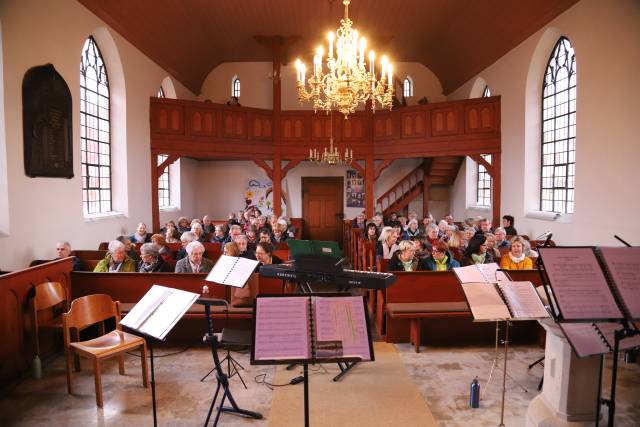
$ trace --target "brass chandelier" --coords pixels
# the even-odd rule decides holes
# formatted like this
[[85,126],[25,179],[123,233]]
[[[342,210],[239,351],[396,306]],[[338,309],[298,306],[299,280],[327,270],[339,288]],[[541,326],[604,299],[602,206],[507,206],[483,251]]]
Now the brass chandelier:
[[[344,17],[341,21],[341,25],[335,34],[329,31],[328,38],[328,54],[326,58],[327,72],[323,72],[323,60],[324,50],[321,46],[317,49],[313,62],[313,72],[309,74],[307,91],[306,66],[298,58],[296,62],[298,96],[300,102],[312,102],[314,111],[323,110],[328,112],[335,108],[347,118],[349,114],[353,114],[360,104],[371,100],[372,111],[375,112],[377,102],[383,108],[392,108],[393,102],[393,67],[385,55],[381,57],[380,79],[376,78],[375,61],[375,54],[373,50],[368,53],[369,65],[368,70],[365,61],[366,39],[358,34],[357,30],[351,27],[353,23],[348,16],[348,7],[351,0],[343,0],[345,11]],[[334,57],[334,40],[335,39],[336,54]]]
[[330,144],[329,148],[325,147],[323,152],[318,151],[318,149],[310,149],[309,154],[309,161],[318,164],[325,164],[330,166],[347,164],[345,165],[350,165],[353,159],[353,150],[346,147],[343,158],[341,154],[333,144],[334,140],[333,135],[333,115],[330,111],[330,121],[331,129]]

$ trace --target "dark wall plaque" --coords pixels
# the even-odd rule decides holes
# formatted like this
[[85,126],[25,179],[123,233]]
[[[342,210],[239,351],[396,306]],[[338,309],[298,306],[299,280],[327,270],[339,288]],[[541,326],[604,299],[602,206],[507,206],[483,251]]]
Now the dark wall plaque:
[[51,64],[30,68],[25,74],[22,87],[23,115],[24,159],[25,174],[30,177],[60,177],[73,178],[72,101],[70,90],[62,77]]

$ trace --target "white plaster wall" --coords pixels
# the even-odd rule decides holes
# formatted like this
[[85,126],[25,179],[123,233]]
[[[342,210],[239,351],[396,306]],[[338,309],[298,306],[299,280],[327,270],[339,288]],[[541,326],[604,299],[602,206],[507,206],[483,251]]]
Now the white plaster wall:
[[[138,221],[151,222],[149,126],[149,97],[154,96],[167,73],[145,56],[76,1],[68,0],[49,2],[34,0],[0,2],[0,15],[2,22],[4,111],[8,181],[9,219],[8,236],[0,236],[0,247],[12,249],[4,251],[0,269],[13,270],[24,267],[33,259],[55,257],[55,242],[62,239],[69,240],[74,248],[90,249],[97,248],[98,242],[111,239],[120,233],[132,230]],[[112,141],[114,145],[114,168],[120,168],[114,182],[114,206],[124,214],[118,217],[88,222],[83,218],[82,209],[79,128],[79,63],[82,46],[90,34],[95,35],[106,61],[110,80],[116,87],[112,96]],[[22,110],[21,87],[24,74],[29,68],[51,62],[65,80],[70,89],[73,101],[74,179],[29,178],[24,175],[23,165]],[[175,83],[176,95],[182,98],[193,98],[192,94],[179,83]],[[118,57],[124,76],[117,75]],[[113,40],[113,46],[109,46],[108,38]]]
[[[198,99],[202,100],[209,99],[215,103],[225,103],[231,98],[231,83],[234,76],[238,76],[241,81],[241,90],[240,103],[244,106],[271,109],[273,104],[273,81],[271,77],[273,73],[271,62],[231,62],[222,64],[213,69],[205,79]],[[408,62],[396,63],[396,77],[403,79],[407,74],[411,76],[414,82],[414,97],[407,99],[410,105],[416,104],[419,99],[426,96],[430,102],[440,102],[446,100],[439,80],[432,71],[420,63]],[[283,110],[311,109],[309,104],[300,104],[297,97],[296,78],[296,71],[293,62],[281,67],[282,105]]]
[[[633,0],[610,2],[583,0],[563,13],[496,62],[480,73],[494,93],[502,97],[502,213],[515,215],[518,232],[534,236],[548,230],[554,231],[554,240],[563,244],[619,245],[612,235],[619,234],[633,244],[640,244],[640,224],[635,217],[640,207],[640,192],[637,188],[637,160],[640,156],[640,147],[637,136],[640,131],[636,103],[640,96],[640,86],[637,81],[640,62],[640,2]],[[553,221],[525,216],[537,208],[539,170],[540,110],[541,81],[549,54],[560,34],[567,36],[575,48],[577,63],[577,125],[575,213]],[[474,214],[463,204],[466,198],[464,184],[459,178],[451,198],[456,219]],[[468,98],[475,77],[451,94],[450,99]]]

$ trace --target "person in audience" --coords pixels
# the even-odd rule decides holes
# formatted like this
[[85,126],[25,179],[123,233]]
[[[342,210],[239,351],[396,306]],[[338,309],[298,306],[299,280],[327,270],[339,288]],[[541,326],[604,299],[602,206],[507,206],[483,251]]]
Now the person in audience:
[[355,228],[365,228],[366,226],[366,217],[363,211],[362,213],[358,214],[352,221],[352,227]]
[[451,252],[456,260],[460,260],[465,249],[463,245],[464,241],[464,233],[457,230],[452,232],[452,234],[448,242],[450,252]]
[[471,239],[460,261],[461,266],[466,266],[476,264],[488,264],[494,262],[492,255],[487,250],[486,237],[481,234],[476,234]]
[[401,232],[407,231],[406,230],[408,226],[408,222],[407,218],[403,216],[399,216],[397,222],[400,224],[401,228]]
[[229,212],[228,214],[228,218],[227,223],[229,226],[234,225],[240,225],[239,219],[236,217],[236,213],[234,212]]
[[418,222],[416,219],[412,219],[409,223],[406,229],[402,234],[401,240],[415,240],[421,237],[421,233],[419,229]]
[[104,258],[97,264],[93,271],[96,272],[136,272],[137,270],[135,261],[126,254],[125,244],[118,240],[112,240],[108,246],[108,251]]
[[455,259],[453,255],[449,250],[448,244],[440,240],[437,244],[432,247],[431,251],[431,255],[424,260],[422,265],[424,270],[435,271],[447,271],[460,266],[459,262]]
[[137,266],[137,271],[142,273],[161,272],[171,272],[173,270],[164,260],[160,255],[160,247],[153,243],[145,243],[140,248],[140,255],[141,259]]
[[277,215],[273,214],[272,214],[268,216],[268,222],[272,230],[274,230],[279,219]]
[[383,218],[382,214],[378,213],[373,216],[372,221],[376,226],[378,230],[381,230],[383,226],[384,222],[383,223]]
[[210,238],[210,242],[215,243],[222,243],[226,241],[226,236],[224,230],[224,226],[220,224],[218,224],[214,226],[214,231]]
[[262,243],[272,244],[271,234],[270,230],[267,227],[260,229],[259,234],[259,242]]
[[391,227],[384,227],[381,233],[378,244],[376,250],[376,255],[380,256],[384,259],[390,259],[393,254],[398,248],[397,241],[399,237],[399,231],[395,230]]
[[130,241],[137,244],[147,243],[151,241],[150,240],[151,234],[146,232],[146,224],[140,222],[136,228],[136,232],[129,236]]
[[385,226],[392,226],[392,224],[396,222],[398,218],[398,213],[394,212],[392,212],[385,222],[384,220]]
[[427,227],[425,231],[425,236],[428,240],[431,245],[432,246],[436,244],[439,240],[439,230],[438,226],[434,223],[430,223]]
[[416,247],[412,241],[404,240],[399,243],[398,248],[393,254],[389,260],[388,265],[388,271],[418,271],[420,266],[420,260],[416,255]]
[[[172,256],[172,252],[166,245],[166,241],[164,237],[160,234],[155,234],[151,236],[151,242],[159,246],[159,254],[162,258],[168,265],[173,266],[175,261]],[[173,271],[173,268],[170,270]]]
[[444,239],[446,235],[446,230],[448,226],[448,223],[444,220],[442,220],[438,222],[438,238],[440,239]]
[[454,226],[455,226],[455,224],[454,219],[452,215],[446,215],[444,219],[449,225]]
[[495,246],[495,244],[496,238],[494,234],[488,232],[483,235],[486,237],[487,248],[487,252],[491,254],[495,261],[501,258],[501,253]]
[[500,268],[507,270],[518,270],[533,269],[533,261],[525,253],[525,239],[519,236],[514,236],[511,240],[511,246],[509,252],[503,256],[500,262]]
[[411,211],[408,213],[407,220],[409,223],[411,220],[415,220],[418,221],[418,216],[416,212],[415,211]]
[[125,245],[125,249],[126,255],[133,259],[136,263],[140,260],[139,255],[131,241],[129,237],[122,235],[120,236],[115,239],[121,242]]
[[414,244],[416,251],[415,256],[422,261],[423,260],[427,257],[429,256],[429,254],[431,246],[427,243],[425,238],[423,237],[422,237],[412,241]]
[[248,238],[244,235],[240,235],[235,238],[234,242],[235,242],[239,250],[239,257],[251,259],[255,259],[255,246],[250,246],[248,243]]
[[269,224],[268,225],[268,220],[267,216],[263,215],[260,215],[258,218],[258,223],[257,225],[258,229],[267,228],[271,231],[271,228]]
[[502,218],[503,227],[508,235],[510,236],[514,236],[518,234],[516,229],[514,227],[514,217],[511,215],[504,215]]
[[[54,260],[66,258],[71,256],[71,246],[69,242],[65,241],[61,241],[56,244],[56,250],[57,256]],[[82,271],[83,267],[82,261],[77,257],[73,255],[73,264],[72,271]]]
[[278,220],[274,226],[272,236],[272,243],[281,243],[287,240],[288,236],[286,232],[287,226],[286,221],[282,220]]
[[178,252],[176,256],[176,260],[180,260],[186,257],[187,257],[188,253],[187,254],[186,247],[193,241],[197,241],[197,236],[193,233],[190,231],[183,233],[180,238],[181,243],[182,247]]
[[211,234],[214,230],[214,225],[209,217],[210,216],[205,215],[202,220],[202,225],[205,236]]
[[240,255],[240,250],[236,242],[228,242],[223,245],[223,255],[235,257],[239,257]]
[[261,241],[257,245],[255,253],[256,260],[257,260],[263,265],[277,264],[281,264],[282,260],[280,258],[273,254],[273,246],[269,243]]
[[196,222],[192,224],[191,228],[191,232],[195,234],[196,236],[196,240],[201,241],[199,242],[203,243],[207,240],[204,239],[206,238],[203,227],[199,222]]
[[178,222],[177,229],[180,234],[190,231],[191,227],[189,222],[187,218],[183,216],[184,217],[179,217]]
[[450,241],[453,234],[453,233],[457,231],[457,227],[454,225],[448,225],[448,222],[447,225],[445,229],[445,235],[440,239],[448,243]]
[[242,211],[241,219],[240,222],[244,230],[245,231],[251,224],[251,219],[252,219],[250,210],[247,209]]
[[371,222],[367,224],[367,225],[365,233],[362,238],[366,241],[377,242],[379,237],[378,234],[378,228],[374,222]]
[[[167,241],[167,243],[177,243],[179,242],[179,238],[181,234],[177,229],[176,225],[174,221],[170,221],[165,224],[165,238]],[[170,234],[173,237],[169,238]]]
[[476,225],[476,233],[481,234],[491,233],[491,229],[490,224],[487,218],[481,217],[477,220]]
[[230,225],[230,229],[227,237],[224,243],[230,242],[234,241],[235,237],[242,234],[242,230],[241,226],[237,224]]
[[187,256],[181,259],[176,263],[175,272],[178,273],[209,273],[215,264],[210,260],[204,257],[205,250],[204,245],[196,240],[194,240],[187,244],[185,249],[187,253]]
[[464,229],[463,234],[462,247],[466,249],[466,246],[467,248],[469,242],[475,234],[476,232],[475,228],[471,226],[466,226]]
[[498,227],[495,231],[495,238],[496,236],[495,246],[497,249],[508,248],[510,247],[510,243],[506,238],[506,234],[507,236],[506,230],[502,227]]
[[258,242],[258,231],[255,226],[251,226],[246,229],[245,234],[247,241],[248,247],[251,247],[253,251],[254,249],[255,251],[255,247]]
[[432,222],[432,218],[429,217],[429,216],[425,216],[427,217],[424,217],[421,224],[422,234],[425,235],[426,235],[427,231],[427,229]]
[[288,237],[288,239],[295,239],[297,230],[289,218],[283,217],[283,220],[285,220],[287,225],[286,233]]

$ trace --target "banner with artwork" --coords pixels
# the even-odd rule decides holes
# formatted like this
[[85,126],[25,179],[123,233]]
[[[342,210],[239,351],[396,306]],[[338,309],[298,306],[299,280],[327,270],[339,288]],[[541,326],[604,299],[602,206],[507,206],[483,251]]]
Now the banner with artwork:
[[356,171],[354,170],[348,170],[347,173],[346,185],[346,189],[347,207],[359,208],[363,208],[365,205],[364,178]]
[[[255,205],[264,215],[269,215],[273,214],[273,199],[272,182],[268,180],[250,179],[244,196],[245,200],[245,209]],[[286,207],[283,199],[281,202],[282,206],[282,213],[286,214]]]

